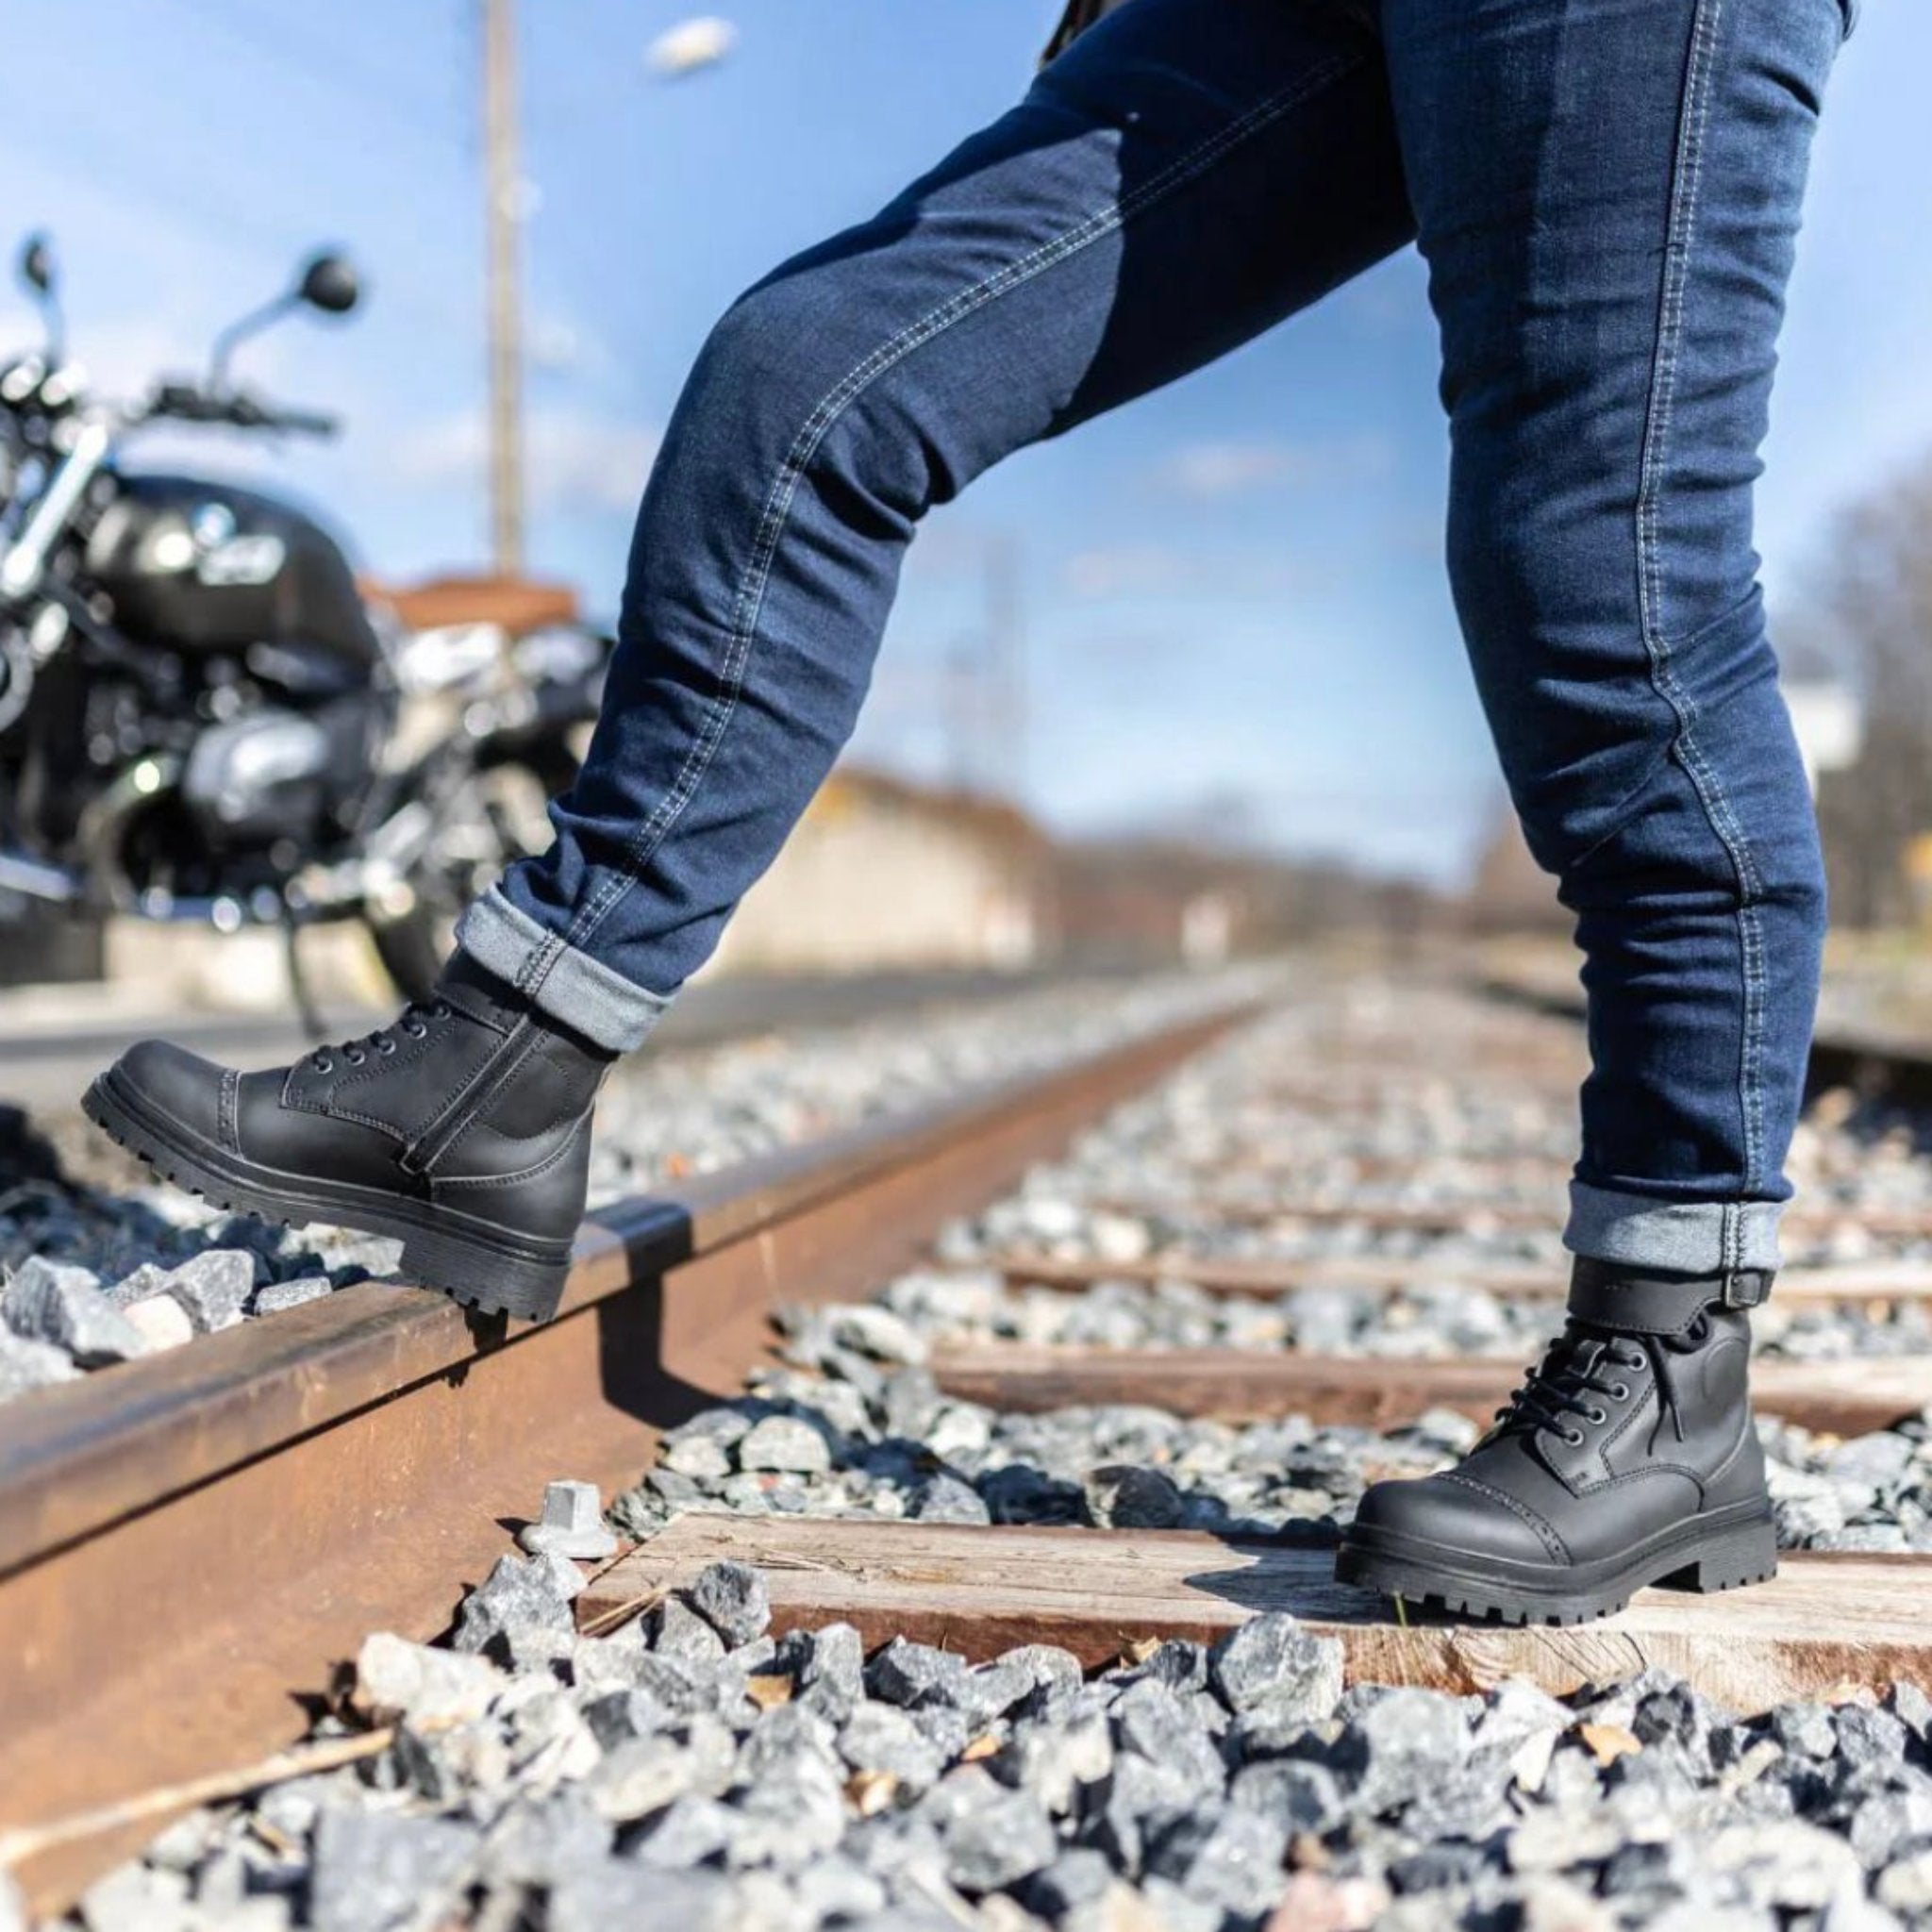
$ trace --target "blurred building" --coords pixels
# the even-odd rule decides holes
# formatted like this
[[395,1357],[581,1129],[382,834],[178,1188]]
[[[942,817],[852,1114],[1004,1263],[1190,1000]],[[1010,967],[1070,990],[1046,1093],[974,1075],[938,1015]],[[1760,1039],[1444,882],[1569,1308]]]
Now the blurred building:
[[1347,867],[1215,845],[1201,841],[1127,838],[1069,844],[1056,856],[1056,926],[1061,951],[1079,959],[1132,961],[1176,961],[1199,966],[1344,932],[1407,933],[1432,922],[1441,910],[1424,891],[1401,882],[1371,878]]
[[1505,806],[1498,810],[1479,856],[1465,903],[1466,923],[1472,930],[1482,933],[1531,931],[1569,932],[1574,921],[1557,898],[1557,881],[1539,867],[1530,852],[1514,811]]
[[970,793],[931,790],[877,772],[843,767],[824,784],[771,870],[747,895],[723,940],[714,971],[836,972],[938,966],[969,966],[1014,971],[1037,963],[1051,946],[1051,843],[1030,818],[1009,805]]

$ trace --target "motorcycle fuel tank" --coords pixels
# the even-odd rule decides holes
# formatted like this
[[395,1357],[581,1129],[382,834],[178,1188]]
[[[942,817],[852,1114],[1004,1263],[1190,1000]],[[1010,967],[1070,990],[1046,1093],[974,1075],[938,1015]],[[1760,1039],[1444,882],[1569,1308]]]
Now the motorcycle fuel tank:
[[317,646],[354,667],[374,668],[382,653],[341,547],[318,524],[288,506],[230,484],[166,475],[124,475],[118,494],[102,514],[88,543],[87,575],[112,599],[116,625],[131,637],[177,653],[245,652],[252,644]]

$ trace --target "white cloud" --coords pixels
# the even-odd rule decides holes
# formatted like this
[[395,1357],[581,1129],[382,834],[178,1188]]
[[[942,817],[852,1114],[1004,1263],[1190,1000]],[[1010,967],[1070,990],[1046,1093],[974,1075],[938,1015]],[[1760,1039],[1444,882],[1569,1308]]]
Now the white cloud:
[[729,21],[714,16],[694,17],[661,33],[650,44],[646,57],[649,69],[661,76],[675,78],[695,73],[726,58],[737,42],[738,30]]
[[1081,598],[1101,599],[1117,595],[1172,591],[1182,585],[1189,572],[1182,558],[1165,546],[1148,544],[1093,548],[1074,553],[1064,562],[1064,579],[1071,593]]
[[[525,426],[528,492],[534,508],[602,511],[628,510],[635,508],[661,436],[657,429],[576,405],[545,405],[527,411]],[[401,432],[389,454],[391,469],[409,482],[430,487],[478,487],[487,468],[489,449],[487,417],[481,408],[453,414]]]
[[1384,474],[1391,459],[1386,444],[1374,437],[1359,437],[1329,442],[1301,443],[1273,439],[1206,441],[1182,446],[1158,466],[1155,477],[1160,487],[1193,498],[1213,500],[1270,486],[1326,483]]
[[1092,548],[1072,554],[1062,567],[1062,580],[1068,592],[1076,599],[1098,602],[1120,597],[1195,596],[1218,599],[1269,599],[1313,592],[1327,588],[1334,578],[1327,564],[1281,554],[1277,546],[1246,544],[1191,552],[1151,543]]

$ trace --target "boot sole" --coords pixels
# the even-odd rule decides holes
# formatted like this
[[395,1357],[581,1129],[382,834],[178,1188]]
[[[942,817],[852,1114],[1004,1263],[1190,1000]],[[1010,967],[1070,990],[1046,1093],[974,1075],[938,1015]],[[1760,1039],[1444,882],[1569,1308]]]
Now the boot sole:
[[1616,1559],[1574,1568],[1498,1563],[1478,1554],[1369,1527],[1349,1530],[1337,1556],[1336,1579],[1450,1614],[1516,1624],[1571,1624],[1591,1621],[1623,1610],[1635,1591],[1653,1585],[1711,1593],[1768,1581],[1778,1568],[1775,1531],[1768,1502],[1752,1501],[1674,1525]]
[[253,1162],[215,1145],[177,1122],[159,1119],[110,1069],[93,1081],[83,1098],[83,1110],[107,1135],[174,1184],[207,1199],[214,1207],[293,1226],[320,1222],[402,1241],[401,1269],[409,1281],[434,1290],[480,1312],[547,1322],[556,1313],[570,1267],[570,1244],[522,1241],[484,1222],[428,1203],[414,1203],[362,1187],[297,1175]]

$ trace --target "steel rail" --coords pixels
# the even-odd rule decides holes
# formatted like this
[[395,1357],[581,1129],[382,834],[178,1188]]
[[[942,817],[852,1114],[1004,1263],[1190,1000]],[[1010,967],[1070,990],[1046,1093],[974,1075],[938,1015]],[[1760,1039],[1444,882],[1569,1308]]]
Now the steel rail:
[[[554,1475],[625,1486],[644,1473],[657,1436],[706,1404],[734,1395],[767,1345],[774,1305],[861,1295],[919,1257],[941,1219],[985,1205],[1120,1099],[1152,1082],[1255,1010],[1241,1006],[1202,1016],[1045,1073],[1010,1079],[600,1211],[584,1226],[559,1318],[541,1328],[477,1317],[423,1291],[372,1283],[8,1405],[0,1414],[0,1827],[32,1826],[272,1750],[303,1735],[334,1667],[377,1628],[433,1638]],[[135,1848],[139,1835],[104,1838],[45,1854],[15,1874],[38,1911],[62,1909],[91,1877]]]

